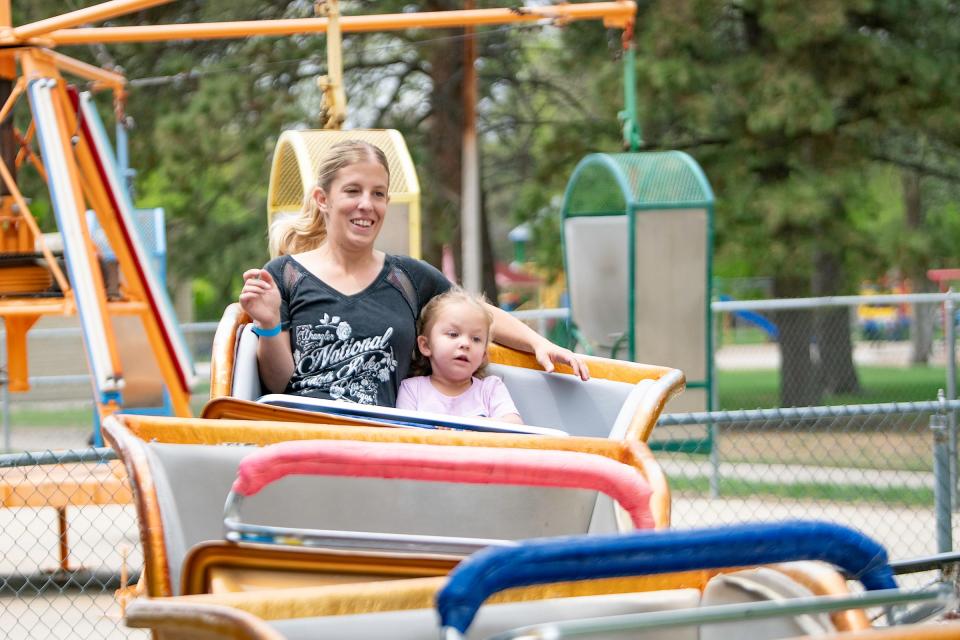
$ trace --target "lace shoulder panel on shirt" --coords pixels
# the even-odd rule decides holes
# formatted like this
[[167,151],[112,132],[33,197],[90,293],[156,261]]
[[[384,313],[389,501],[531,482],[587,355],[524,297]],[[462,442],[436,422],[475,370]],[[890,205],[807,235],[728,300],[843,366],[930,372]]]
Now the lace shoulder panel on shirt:
[[297,284],[302,280],[305,274],[301,268],[296,263],[293,259],[289,259],[284,264],[282,270],[282,282],[286,291],[292,291]]

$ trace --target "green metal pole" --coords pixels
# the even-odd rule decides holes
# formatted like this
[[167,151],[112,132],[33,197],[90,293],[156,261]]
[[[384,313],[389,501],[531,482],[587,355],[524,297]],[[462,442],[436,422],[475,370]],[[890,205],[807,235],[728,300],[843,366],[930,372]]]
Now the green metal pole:
[[635,70],[635,50],[632,38],[625,42],[623,60],[624,110],[617,114],[622,123],[623,141],[624,147],[633,152],[639,151],[642,141],[642,135],[637,115],[636,77]]

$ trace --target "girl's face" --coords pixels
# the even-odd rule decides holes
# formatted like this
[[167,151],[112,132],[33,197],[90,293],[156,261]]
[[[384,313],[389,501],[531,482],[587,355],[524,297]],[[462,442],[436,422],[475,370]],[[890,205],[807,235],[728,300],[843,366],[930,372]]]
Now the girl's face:
[[437,315],[427,334],[418,336],[418,346],[422,354],[430,360],[433,375],[449,382],[463,382],[469,380],[485,361],[489,332],[489,322],[486,313],[475,305],[467,302],[452,302],[442,305],[437,311]]
[[313,193],[321,214],[326,218],[327,242],[345,249],[371,249],[381,229],[389,200],[388,191],[389,178],[386,170],[379,162],[365,161],[346,166],[338,171],[328,190],[318,186]]

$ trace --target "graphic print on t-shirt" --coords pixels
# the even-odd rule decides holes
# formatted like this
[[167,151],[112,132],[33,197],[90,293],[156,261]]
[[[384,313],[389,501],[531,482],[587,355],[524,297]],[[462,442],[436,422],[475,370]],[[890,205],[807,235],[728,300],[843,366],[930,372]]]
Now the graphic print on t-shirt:
[[390,325],[383,334],[359,339],[355,338],[350,324],[339,317],[325,314],[317,324],[296,326],[295,344],[300,346],[293,353],[296,371],[301,377],[299,381],[292,384],[292,390],[317,389],[328,393],[331,398],[365,404],[376,404],[378,389],[382,383],[388,381],[392,372],[396,370],[397,362],[390,340],[394,330]]

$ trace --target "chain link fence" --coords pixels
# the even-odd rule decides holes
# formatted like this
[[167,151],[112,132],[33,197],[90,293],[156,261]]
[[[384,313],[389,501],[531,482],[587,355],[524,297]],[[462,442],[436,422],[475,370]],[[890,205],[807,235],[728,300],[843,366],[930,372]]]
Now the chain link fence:
[[6,638],[149,638],[146,632],[126,629],[122,621],[121,600],[131,591],[139,578],[143,562],[136,517],[125,472],[113,451],[107,449],[0,455],[0,495],[4,507],[0,512],[0,626]]
[[[74,318],[42,318],[37,327],[28,334],[28,351],[30,359],[30,390],[22,393],[9,393],[5,385],[0,382],[0,452],[78,449],[92,444],[94,406],[80,331]],[[198,412],[209,398],[209,388],[206,382],[209,376],[209,359],[217,322],[200,322],[180,325],[196,366],[198,377],[201,382],[194,391],[191,402],[194,412]],[[4,343],[5,333],[0,330],[0,352]]]
[[950,357],[955,319],[954,305],[960,298],[957,294],[912,294],[799,299],[713,302],[717,407],[723,410],[929,400],[936,397],[938,389],[947,389],[955,359]]
[[[784,406],[784,390],[809,384],[807,406],[799,408],[663,415],[653,437],[661,444],[656,453],[672,485],[674,527],[688,527],[731,522],[818,518],[851,525],[884,542],[895,560],[953,547],[952,505],[956,505],[956,412],[960,407],[956,401],[931,402],[940,388],[955,394],[951,324],[941,320],[952,315],[953,296],[895,302],[908,305],[927,304],[931,324],[926,364],[913,364],[915,321],[902,326],[865,324],[863,307],[889,308],[892,296],[875,299],[832,299],[797,308],[797,301],[714,303],[720,407],[733,409]],[[135,512],[123,470],[110,449],[83,449],[93,424],[74,410],[66,425],[47,424],[22,412],[89,401],[89,382],[81,371],[56,378],[39,366],[31,371],[36,390],[4,403],[7,450],[57,449],[46,453],[0,455],[4,505],[0,515],[0,626],[9,638],[147,638],[147,633],[123,627],[117,591],[134,585],[143,565]],[[198,323],[182,327],[198,363],[207,360],[216,323]],[[32,331],[30,340],[78,342],[70,327]],[[543,331],[567,316],[564,309],[522,318]],[[935,464],[933,423],[942,417],[939,476]],[[53,352],[62,365],[65,351],[39,342],[33,352]],[[839,384],[852,365],[858,387],[843,389]],[[786,352],[808,369],[782,362]],[[936,491],[942,484],[949,490],[945,501]],[[205,401],[206,388],[197,395],[197,408]]]
[[[662,415],[654,434],[654,441],[698,439],[702,445],[698,453],[657,452],[657,457],[672,485],[673,527],[687,527],[746,521],[772,521],[799,518],[823,519],[856,527],[883,543],[895,560],[950,550],[956,531],[952,524],[951,503],[956,501],[956,469],[949,464],[935,473],[935,434],[930,422],[949,424],[948,418],[960,408],[960,401],[918,402]],[[943,460],[956,460],[956,432],[948,429]],[[950,488],[948,499],[937,507],[935,495],[938,485]]]

